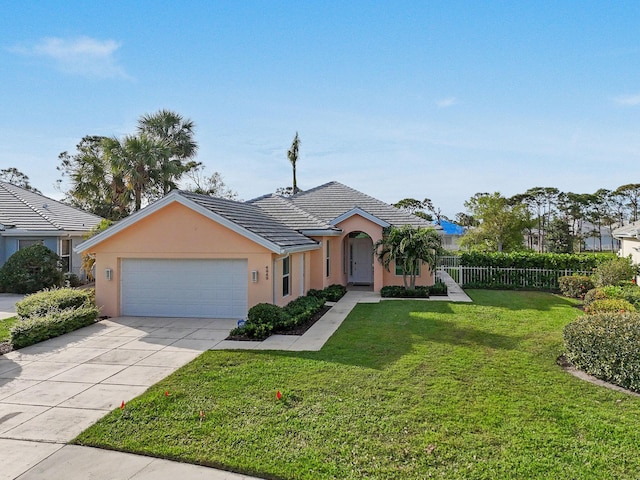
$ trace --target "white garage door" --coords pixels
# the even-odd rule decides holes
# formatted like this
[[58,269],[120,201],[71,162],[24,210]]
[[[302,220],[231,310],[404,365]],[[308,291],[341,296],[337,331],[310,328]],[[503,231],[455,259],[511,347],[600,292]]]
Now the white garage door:
[[147,259],[123,259],[121,266],[121,315],[139,316],[224,318],[245,318],[247,313],[247,298],[248,268],[246,260],[214,260],[192,259],[187,260]]

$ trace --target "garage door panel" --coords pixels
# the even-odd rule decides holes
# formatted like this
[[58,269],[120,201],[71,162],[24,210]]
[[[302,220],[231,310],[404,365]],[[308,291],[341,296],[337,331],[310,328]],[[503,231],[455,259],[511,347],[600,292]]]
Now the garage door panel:
[[121,311],[123,315],[142,316],[160,316],[171,317],[175,316],[221,318],[245,318],[247,310],[247,293],[248,269],[246,260],[207,260],[123,259],[121,281]]

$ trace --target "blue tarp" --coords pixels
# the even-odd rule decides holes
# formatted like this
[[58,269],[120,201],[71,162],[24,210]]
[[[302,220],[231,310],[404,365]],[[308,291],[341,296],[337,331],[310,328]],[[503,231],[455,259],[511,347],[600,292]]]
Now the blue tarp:
[[[445,234],[454,235],[464,235],[464,228],[461,226],[451,222],[442,219],[440,223],[441,227],[442,227]],[[433,221],[434,225],[436,225],[438,221]]]

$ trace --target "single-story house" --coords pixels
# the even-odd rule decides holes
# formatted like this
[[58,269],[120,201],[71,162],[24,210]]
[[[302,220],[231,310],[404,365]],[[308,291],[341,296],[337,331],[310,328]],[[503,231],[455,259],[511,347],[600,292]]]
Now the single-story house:
[[9,257],[19,250],[34,244],[43,244],[61,257],[64,272],[70,272],[82,277],[81,266],[81,256],[72,249],[84,241],[83,236],[99,223],[102,218],[64,204],[42,195],[6,182],[0,182],[0,266],[4,264]]
[[[245,202],[228,200],[176,190],[78,246],[77,251],[94,255],[96,262],[96,299],[104,315],[169,316],[224,318],[244,318],[252,305],[265,302],[282,306],[311,289],[321,289],[332,284],[365,285],[377,291],[384,285],[402,285],[402,272],[395,269],[387,272],[378,261],[374,261],[373,245],[382,238],[384,228],[409,224],[420,227],[432,227],[428,222],[337,182],[331,182],[289,197],[270,194]],[[433,284],[433,275],[426,266],[419,273],[417,284],[428,285]]]
[[[619,256],[624,257],[629,257],[630,255],[634,264],[640,264],[640,221],[637,221],[618,228],[613,231],[613,236],[620,241],[620,245]],[[636,280],[640,280],[637,276]]]

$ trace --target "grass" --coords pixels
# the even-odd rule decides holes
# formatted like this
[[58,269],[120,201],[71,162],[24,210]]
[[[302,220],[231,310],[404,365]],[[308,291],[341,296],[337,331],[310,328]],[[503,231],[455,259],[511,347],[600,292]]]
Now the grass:
[[[482,291],[470,291],[474,304],[438,302],[396,301],[358,305],[321,352],[271,352],[209,351],[78,436],[76,443],[128,451],[207,465],[267,478],[288,479],[387,479],[636,478],[640,475],[640,399],[583,382],[562,371],[554,362],[562,350],[561,328],[580,313],[572,301],[546,293]],[[278,389],[284,394],[281,400],[275,399]]]
[[0,342],[4,342],[9,341],[10,337],[10,328],[18,322],[18,317],[11,317],[6,319],[0,319]]

